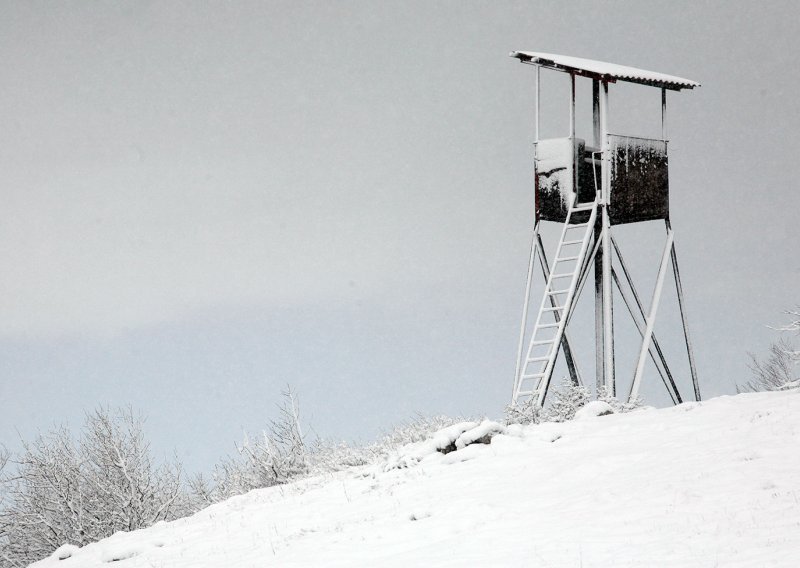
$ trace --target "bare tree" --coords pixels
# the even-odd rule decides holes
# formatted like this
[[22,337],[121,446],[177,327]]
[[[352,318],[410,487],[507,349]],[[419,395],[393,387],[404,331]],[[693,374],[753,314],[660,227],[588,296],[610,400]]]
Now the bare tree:
[[84,497],[80,474],[81,458],[66,428],[62,427],[52,431],[46,436],[40,435],[31,443],[23,441],[23,453],[16,462],[16,470],[4,477],[6,501],[0,514],[0,531],[5,537],[2,555],[10,566],[23,566],[48,554],[65,542],[80,544],[86,542]]
[[790,316],[794,320],[789,323],[776,329],[779,331],[792,331],[800,333],[800,307],[794,310],[788,310],[783,313]]
[[[760,359],[750,353],[751,362],[749,366],[753,374],[753,378],[742,386],[738,391],[767,391],[782,390],[797,385],[800,380],[800,352],[791,341],[783,337],[771,345],[766,356]],[[780,332],[800,334],[800,308],[784,312],[793,319],[787,324],[772,329]]]
[[132,530],[175,517],[174,507],[181,490],[181,467],[178,463],[158,466],[153,462],[149,445],[142,432],[143,420],[129,408],[117,411],[113,416],[107,409],[99,409],[87,415],[85,434],[82,445],[84,464],[83,472],[85,481],[90,485],[93,498],[92,510],[102,515],[103,531]]
[[307,445],[301,424],[299,405],[296,394],[288,386],[282,393],[282,403],[278,406],[279,416],[270,422],[268,427],[257,436],[252,437],[245,433],[242,443],[236,445],[236,455],[225,459],[215,467],[213,476],[214,484],[213,488],[201,475],[189,481],[196,501],[211,503],[258,488],[273,486],[307,474],[310,470],[310,449]]
[[24,566],[49,554],[64,543],[83,545],[106,537],[120,530],[132,530],[148,526],[160,520],[169,520],[187,514],[185,495],[181,488],[181,469],[179,463],[155,465],[142,431],[143,419],[127,408],[113,412],[101,408],[86,415],[82,437],[76,442],[67,427],[59,427],[31,442],[23,442],[23,450],[18,458],[13,460],[14,470],[3,475],[0,479],[4,501],[0,502],[0,567]]

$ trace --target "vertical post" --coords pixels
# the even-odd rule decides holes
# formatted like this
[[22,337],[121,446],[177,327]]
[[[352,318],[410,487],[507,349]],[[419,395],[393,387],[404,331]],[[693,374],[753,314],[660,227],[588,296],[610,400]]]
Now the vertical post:
[[572,187],[574,194],[573,203],[578,203],[579,198],[578,191],[579,173],[580,161],[583,157],[578,155],[578,146],[576,142],[575,131],[576,118],[575,107],[576,94],[575,83],[576,79],[574,74],[570,73],[571,90],[570,93],[569,118],[569,136],[572,147],[573,164],[572,171]]
[[530,303],[530,296],[535,259],[538,249],[537,240],[539,229],[538,219],[534,226],[528,268],[525,294],[521,322],[517,358],[514,381],[514,394],[520,379],[520,374],[523,368],[524,346],[524,341],[527,324],[529,301]]
[[608,85],[607,81],[602,81],[600,93],[600,127],[603,156],[601,168],[602,174],[602,220],[601,233],[603,257],[602,278],[603,364],[604,385],[608,393],[615,397],[613,326],[613,306],[611,266],[612,258],[610,240],[610,220],[609,215],[610,193],[610,167],[611,163],[610,148],[608,136]]
[[609,202],[610,188],[610,160],[608,142],[608,83],[602,80],[599,101],[600,137],[601,135],[600,146],[602,153],[602,164],[601,168],[602,174],[602,202],[605,206]]
[[646,328],[642,343],[635,373],[628,401],[632,401],[637,397],[646,356],[649,349],[664,280],[667,264],[671,256],[673,241],[673,231],[668,229],[667,236],[667,240],[660,264],[657,280],[649,313],[646,322]]
[[601,149],[602,142],[601,141],[601,137],[599,115],[599,80],[593,78],[592,82],[593,92],[593,146],[597,149]]
[[576,86],[576,81],[574,73],[570,73],[571,86],[571,90],[569,112],[569,116],[570,132],[569,136],[574,140],[575,136],[575,125],[576,121],[575,112]]
[[535,64],[535,113],[534,136],[534,141],[538,142],[540,138],[540,66]]
[[[604,386],[603,330],[602,285],[603,250],[597,247],[594,266],[595,302],[595,323],[596,357],[595,363],[596,375],[596,389],[600,390]],[[593,146],[598,150],[602,149],[602,140],[600,118],[600,94],[599,80],[593,78],[592,82],[593,102]],[[594,226],[594,242],[600,244],[602,239],[602,215],[598,215]],[[602,173],[600,175],[601,182],[596,199],[602,195]],[[592,168],[596,170],[596,165],[592,162]]]
[[661,119],[662,141],[667,139],[666,114],[666,89],[662,87],[661,90]]

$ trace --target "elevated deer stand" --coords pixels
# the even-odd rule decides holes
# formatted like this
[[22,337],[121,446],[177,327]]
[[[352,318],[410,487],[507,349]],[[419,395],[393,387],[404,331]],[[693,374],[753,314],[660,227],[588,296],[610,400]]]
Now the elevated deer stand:
[[[616,285],[641,337],[632,383],[626,398],[632,402],[638,395],[647,356],[651,358],[674,404],[684,401],[653,331],[666,273],[672,266],[695,400],[701,399],[686,318],[685,305],[669,213],[668,163],[665,129],[667,90],[677,91],[698,87],[699,83],[678,77],[591,60],[534,52],[512,52],[511,56],[534,67],[536,79],[535,157],[535,220],[516,365],[512,405],[533,401],[541,407],[547,397],[557,357],[562,350],[573,384],[582,383],[567,331],[577,302],[590,273],[594,273],[595,295],[596,387],[616,396],[612,286]],[[666,238],[650,306],[646,311],[613,233],[614,225],[664,220]],[[609,133],[609,83],[633,82],[660,89],[662,137],[656,140]],[[571,83],[569,136],[565,138],[539,139],[539,110],[540,70],[544,68],[569,74]],[[593,147],[575,136],[575,83],[578,76],[593,81]],[[528,332],[532,282],[537,257],[546,282],[532,329]],[[539,231],[542,221],[561,224],[561,234],[551,265],[548,261]]]

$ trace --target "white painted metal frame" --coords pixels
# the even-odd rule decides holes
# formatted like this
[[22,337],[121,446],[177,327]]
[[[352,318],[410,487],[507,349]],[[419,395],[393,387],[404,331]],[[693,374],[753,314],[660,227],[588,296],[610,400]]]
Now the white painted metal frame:
[[[624,302],[643,340],[646,325],[638,320],[639,316],[645,323],[647,317],[639,295],[620,249],[613,234],[611,240],[616,256],[633,298],[633,303],[631,301],[612,267],[612,276]],[[652,334],[652,347],[650,351],[651,357],[673,402],[677,404],[682,402],[682,398],[675,382],[664,355],[657,340],[655,333]],[[633,312],[632,303],[636,305],[638,316]],[[653,349],[658,356],[658,360],[653,353]],[[664,369],[662,373],[659,362]]]
[[[573,358],[570,339],[565,325],[561,344],[561,348],[564,353],[567,366],[573,384],[577,386],[582,384],[580,373],[577,363]],[[550,268],[540,234],[537,233],[536,238],[540,263],[545,283],[550,277]],[[555,298],[551,296],[550,299],[551,307],[556,308],[558,303]],[[558,321],[562,316],[557,309],[553,311],[554,318]],[[564,314],[563,317],[569,319],[569,314]]]
[[599,113],[601,140],[603,144],[601,168],[602,186],[602,195],[601,248],[603,257],[602,272],[602,320],[603,326],[602,341],[604,386],[607,392],[615,396],[614,348],[613,343],[613,302],[611,270],[612,263],[610,241],[611,229],[609,216],[611,168],[610,144],[608,122],[608,81],[602,81],[600,85],[600,100]]
[[[521,398],[535,396],[538,405],[542,405],[546,396],[562,337],[572,309],[590,241],[598,207],[597,201],[586,204],[578,204],[574,200],[570,203],[566,221],[562,230],[554,263],[547,282],[524,359],[520,359],[511,404],[518,404]],[[587,223],[569,224],[574,212],[590,211]],[[583,236],[578,240],[568,236],[574,229],[584,229]],[[543,315],[554,311],[556,322],[543,322]],[[571,256],[563,256],[564,251],[577,244],[581,244],[578,253],[565,253]],[[559,273],[559,264],[563,264],[574,263],[573,269]],[[556,281],[562,281],[569,277],[568,287],[560,290],[556,286]],[[534,356],[534,350],[538,347],[546,347],[545,353]],[[547,331],[554,328],[555,334],[549,337],[539,337]],[[539,367],[539,371],[532,373],[528,371],[532,364]],[[563,304],[557,306],[558,298],[566,294]],[[554,299],[557,305],[546,306]],[[529,382],[536,383],[530,387],[524,387]]]
[[[595,265],[597,385],[616,397],[613,314],[613,284],[617,287],[642,339],[628,399],[633,400],[639,395],[646,358],[650,356],[673,402],[680,403],[682,399],[654,333],[654,328],[668,263],[672,264],[695,397],[700,400],[694,357],[688,333],[683,293],[674,245],[674,234],[667,219],[667,237],[660,264],[649,312],[645,314],[644,308],[611,231],[609,212],[611,185],[611,162],[608,120],[608,80],[595,78],[593,82],[593,114],[595,146],[600,157],[600,173],[600,182],[594,202],[580,204],[575,201],[569,203],[567,217],[559,240],[554,264],[551,271],[541,242],[540,225],[537,219],[531,244],[512,398],[512,404],[518,404],[524,397],[535,396],[537,405],[543,405],[560,348],[564,349],[573,382],[580,383],[580,377],[570,351],[567,329],[591,267]],[[537,255],[545,278],[545,289],[527,349],[525,345],[534,270]],[[535,64],[535,111],[534,130],[536,143],[540,140],[540,117],[541,65]],[[575,142],[575,73],[570,71],[569,138]],[[633,301],[621,285],[613,266],[612,245],[632,295]],[[661,86],[661,115],[662,139],[666,142],[666,88]],[[570,225],[573,212],[590,211],[589,221],[583,224]],[[586,227],[580,240],[566,238],[569,230]],[[576,264],[569,272],[559,271],[558,265],[568,258]],[[555,290],[554,281],[568,277],[570,283],[567,289]],[[579,254],[565,257],[564,248],[580,243]],[[536,335],[544,328],[555,329],[555,335],[544,340]],[[533,350],[537,346],[547,346],[547,352],[532,358]],[[542,315],[551,313],[555,321],[543,323]],[[528,372],[530,364],[539,364],[540,372]],[[567,295],[563,304],[559,305],[558,298]],[[526,381],[531,381],[536,384],[525,389]],[[577,190],[577,166],[573,186]],[[638,316],[634,313],[633,304],[638,308]]]
[[[671,251],[671,257],[680,313],[689,363],[694,393],[696,401],[701,401],[701,396],[693,349],[689,334],[685,308],[685,300],[678,265],[677,255],[673,244]],[[666,225],[670,228],[669,221]]]
[[638,396],[646,354],[649,349],[657,312],[659,306],[664,279],[666,272],[668,263],[671,257],[671,253],[674,235],[672,230],[668,229],[666,242],[659,269],[655,288],[649,313],[646,320],[646,327],[640,350],[635,373],[629,396],[629,401],[635,400]]

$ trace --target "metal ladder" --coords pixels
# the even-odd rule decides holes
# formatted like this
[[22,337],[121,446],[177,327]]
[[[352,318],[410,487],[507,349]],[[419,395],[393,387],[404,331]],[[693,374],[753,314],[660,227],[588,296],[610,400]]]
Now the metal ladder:
[[[557,248],[556,255],[547,282],[528,348],[514,387],[512,405],[517,405],[534,397],[539,407],[543,404],[563,335],[575,298],[580,275],[592,236],[597,214],[599,198],[592,202],[576,203],[574,199],[569,208]],[[574,213],[590,212],[588,222],[572,224],[571,220]],[[547,321],[547,315],[552,315],[552,321]],[[559,300],[566,294],[563,304]]]

